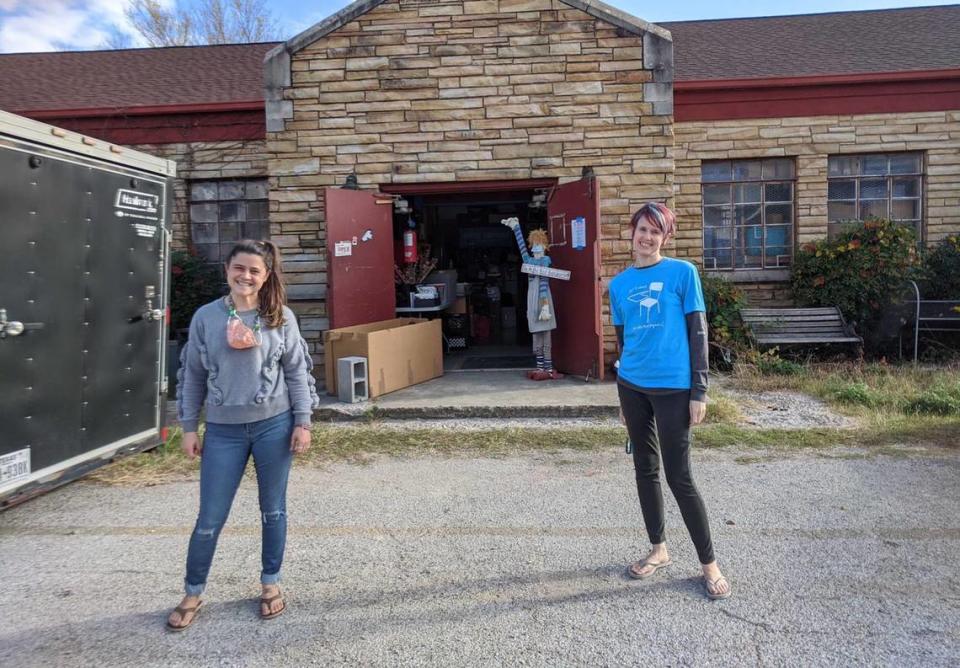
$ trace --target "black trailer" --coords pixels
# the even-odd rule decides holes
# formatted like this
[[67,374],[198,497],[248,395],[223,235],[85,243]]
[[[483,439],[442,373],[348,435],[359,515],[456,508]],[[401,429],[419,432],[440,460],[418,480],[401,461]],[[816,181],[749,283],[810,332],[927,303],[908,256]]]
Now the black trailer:
[[0,353],[0,507],[10,506],[78,477],[117,456],[154,447],[165,437],[166,341],[169,284],[170,200],[174,163],[0,111]]

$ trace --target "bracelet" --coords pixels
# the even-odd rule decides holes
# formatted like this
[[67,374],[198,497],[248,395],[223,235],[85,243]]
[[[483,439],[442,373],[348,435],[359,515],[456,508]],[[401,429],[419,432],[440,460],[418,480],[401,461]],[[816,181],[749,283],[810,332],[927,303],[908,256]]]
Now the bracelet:
[[295,424],[295,428],[301,428],[310,431],[311,425],[309,424],[297,424],[296,426]]

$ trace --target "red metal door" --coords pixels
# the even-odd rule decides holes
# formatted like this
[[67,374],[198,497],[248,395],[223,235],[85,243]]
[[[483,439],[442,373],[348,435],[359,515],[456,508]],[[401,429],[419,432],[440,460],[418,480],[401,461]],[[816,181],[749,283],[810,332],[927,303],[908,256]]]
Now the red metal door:
[[325,192],[326,219],[327,223],[328,279],[327,303],[331,329],[340,328],[395,318],[394,264],[392,231],[392,199],[388,196],[363,191],[327,188]]
[[553,267],[571,271],[570,281],[551,279],[550,283],[556,311],[557,327],[552,338],[554,366],[564,373],[592,378],[603,379],[603,344],[601,316],[599,221],[599,198],[595,179],[587,178],[558,186],[552,190],[547,208],[551,243],[549,251]]

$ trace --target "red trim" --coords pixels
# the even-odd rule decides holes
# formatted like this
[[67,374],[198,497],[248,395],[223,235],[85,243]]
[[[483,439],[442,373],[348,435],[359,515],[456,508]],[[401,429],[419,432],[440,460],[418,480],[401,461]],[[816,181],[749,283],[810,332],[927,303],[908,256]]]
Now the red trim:
[[825,115],[938,111],[960,109],[960,70],[951,70],[854,75],[839,75],[774,79],[696,81],[675,83],[675,121],[690,121],[817,116]]
[[396,184],[381,184],[380,191],[389,194],[412,195],[456,194],[497,191],[528,190],[554,187],[557,182],[557,178],[543,178],[537,179],[501,180],[414,183]]
[[158,115],[209,113],[237,111],[264,110],[264,100],[247,101],[222,103],[206,103],[142,106],[65,109],[25,110],[16,113],[36,119],[123,116]]
[[873,82],[910,81],[960,77],[960,69],[905,71],[876,73],[876,72],[831,75],[815,75],[799,77],[780,77],[702,80],[690,81],[676,81],[674,85],[677,90],[748,88],[803,86],[814,84],[857,84]]
[[54,118],[33,116],[69,130],[92,136],[105,141],[123,145],[162,144],[188,142],[199,142],[261,140],[265,138],[265,117],[262,107],[254,110],[195,113],[182,113],[139,115],[114,114],[97,116],[91,115],[63,116]]

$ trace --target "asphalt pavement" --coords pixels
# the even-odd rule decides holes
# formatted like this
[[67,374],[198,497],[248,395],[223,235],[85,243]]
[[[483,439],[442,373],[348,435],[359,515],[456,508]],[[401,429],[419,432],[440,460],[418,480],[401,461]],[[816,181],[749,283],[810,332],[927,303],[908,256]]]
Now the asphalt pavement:
[[0,614],[0,666],[230,666],[379,665],[428,666],[813,665],[957,665],[960,661],[960,578],[956,564],[960,538],[960,457],[955,453],[905,451],[896,457],[850,450],[786,454],[733,449],[695,452],[695,474],[708,506],[718,557],[734,588],[732,599],[712,603],[705,598],[696,557],[671,497],[667,500],[668,539],[675,564],[645,583],[628,580],[623,571],[645,546],[629,461],[616,444],[605,452],[520,455],[500,458],[419,457],[377,459],[373,464],[295,467],[289,493],[290,525],[284,583],[290,608],[277,620],[258,620],[259,526],[255,483],[245,479],[220,543],[201,615],[182,635],[164,631],[164,619],[181,594],[183,562],[199,496],[196,481],[138,488],[77,482],[0,514],[0,564],[4,594]]

